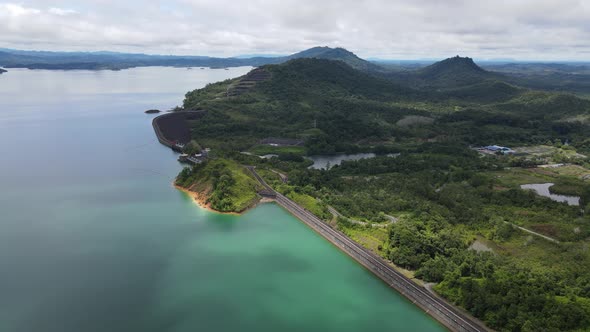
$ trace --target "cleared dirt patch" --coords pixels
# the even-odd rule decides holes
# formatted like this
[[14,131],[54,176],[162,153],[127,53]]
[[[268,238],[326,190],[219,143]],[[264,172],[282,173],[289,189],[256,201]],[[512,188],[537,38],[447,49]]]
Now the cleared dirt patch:
[[406,116],[398,121],[397,121],[396,125],[404,127],[412,126],[415,125],[430,124],[434,122],[434,119],[429,117],[420,116],[414,115],[408,115],[410,116]]

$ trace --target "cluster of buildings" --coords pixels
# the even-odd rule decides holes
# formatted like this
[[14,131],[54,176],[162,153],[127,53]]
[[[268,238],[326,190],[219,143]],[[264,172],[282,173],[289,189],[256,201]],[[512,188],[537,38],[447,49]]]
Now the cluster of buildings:
[[199,164],[207,160],[210,150],[209,148],[204,148],[200,153],[191,155],[184,153],[179,156],[178,161],[188,163],[195,164]]

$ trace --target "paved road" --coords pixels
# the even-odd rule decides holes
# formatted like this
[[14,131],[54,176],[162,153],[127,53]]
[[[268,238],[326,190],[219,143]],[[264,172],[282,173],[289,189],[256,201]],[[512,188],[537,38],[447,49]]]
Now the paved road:
[[[453,331],[481,332],[489,330],[473,318],[438,297],[419,286],[389,265],[379,257],[352,240],[342,233],[330,227],[310,212],[281,194],[276,192],[276,202],[285,208],[291,213],[352,257],[426,312]],[[259,182],[269,190],[274,191],[256,172],[253,166],[248,168]]]

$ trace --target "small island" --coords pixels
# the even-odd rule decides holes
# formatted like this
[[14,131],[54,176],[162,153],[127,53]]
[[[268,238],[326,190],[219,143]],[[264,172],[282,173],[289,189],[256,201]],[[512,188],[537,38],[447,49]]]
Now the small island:
[[160,110],[156,109],[151,109],[147,110],[143,113],[150,114],[157,114],[161,112]]
[[7,70],[0,68],[0,74],[2,74],[6,72],[7,72]]

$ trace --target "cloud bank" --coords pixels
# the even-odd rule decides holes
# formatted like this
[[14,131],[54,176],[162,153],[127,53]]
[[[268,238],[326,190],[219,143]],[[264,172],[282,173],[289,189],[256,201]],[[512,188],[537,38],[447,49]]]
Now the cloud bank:
[[47,1],[0,2],[0,47],[30,49],[88,51],[106,50],[168,54],[184,54],[222,56],[231,56],[241,54],[287,54],[318,45],[345,47],[364,57],[374,57],[398,59],[439,58],[460,54],[480,58],[505,58],[539,60],[590,60],[590,0],[500,0],[496,1],[432,0],[298,0],[270,1],[266,0],[234,1],[177,0],[169,1],[57,0],[48,5]]

